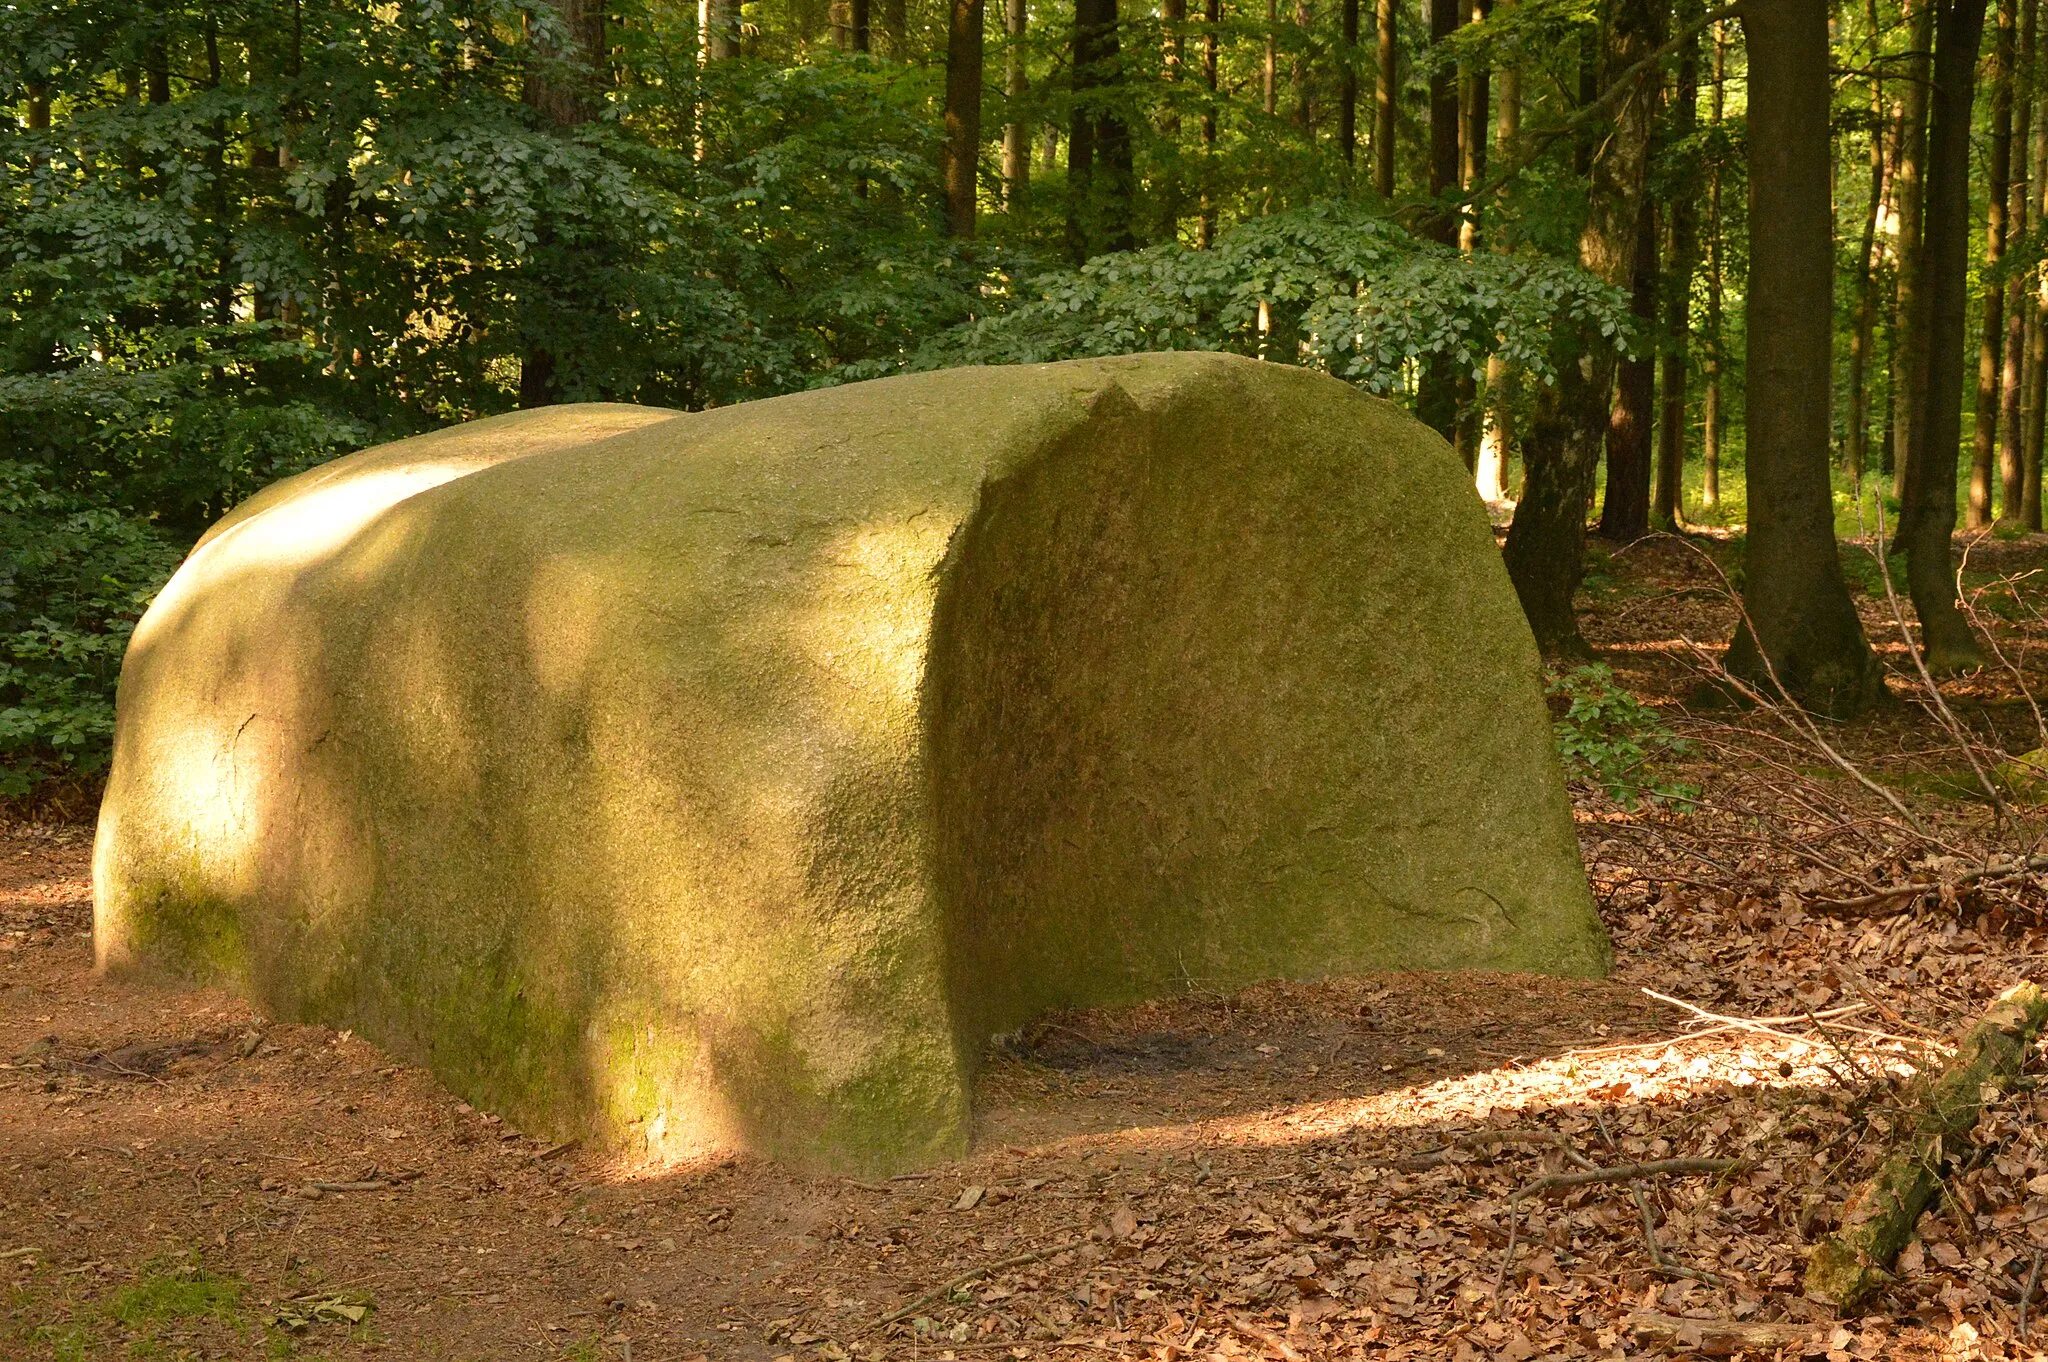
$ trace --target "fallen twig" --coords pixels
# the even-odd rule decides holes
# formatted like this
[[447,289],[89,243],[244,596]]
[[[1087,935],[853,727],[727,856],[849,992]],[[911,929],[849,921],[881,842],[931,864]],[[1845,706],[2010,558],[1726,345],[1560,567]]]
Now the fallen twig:
[[1531,1196],[1593,1184],[1633,1181],[1651,1176],[1731,1172],[1747,1166],[1749,1160],[1729,1158],[1675,1158],[1649,1161],[1609,1167],[1597,1167],[1576,1172],[1551,1174],[1531,1181],[1509,1197],[1510,1204],[1516,1204]]
[[1853,912],[1903,898],[1911,898],[1930,891],[1938,891],[1945,886],[1960,888],[1983,881],[2011,878],[2048,868],[2048,855],[2034,855],[2017,861],[1989,864],[1960,874],[1950,879],[1912,883],[1890,887],[1874,893],[1847,899],[1811,901],[1803,905],[1810,910],[1835,914]]
[[962,1273],[916,1298],[897,1311],[877,1321],[871,1328],[880,1328],[904,1319],[926,1305],[951,1293],[955,1288],[992,1273],[1042,1260],[1080,1247],[1084,1240],[1072,1240],[1060,1244],[980,1266]]

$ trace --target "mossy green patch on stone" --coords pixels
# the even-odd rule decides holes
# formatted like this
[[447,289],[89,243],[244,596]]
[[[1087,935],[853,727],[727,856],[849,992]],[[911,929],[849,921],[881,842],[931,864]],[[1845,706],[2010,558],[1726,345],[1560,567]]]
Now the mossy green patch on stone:
[[350,1025],[533,1129],[664,1151],[732,1146],[850,1172],[905,1167],[965,1148],[971,1066],[986,1039],[1049,1007],[1098,1005],[1270,977],[1443,965],[1598,974],[1608,962],[1549,742],[1536,653],[1463,470],[1442,440],[1389,406],[1323,377],[1225,356],[1182,354],[909,376],[691,415],[606,406],[532,411],[364,452],[266,490],[204,540],[138,629],[126,664],[96,864],[100,958],[116,969],[173,956],[237,981],[277,1013]]

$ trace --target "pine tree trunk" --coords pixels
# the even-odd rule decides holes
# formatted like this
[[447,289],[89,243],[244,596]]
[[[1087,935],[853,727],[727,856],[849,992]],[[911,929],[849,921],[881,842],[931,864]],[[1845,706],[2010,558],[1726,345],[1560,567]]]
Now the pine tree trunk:
[[[1582,576],[1586,519],[1607,424],[1615,355],[1598,336],[1560,336],[1556,381],[1543,388],[1523,443],[1525,486],[1504,546],[1504,560],[1538,646],[1547,653],[1587,654],[1571,601]],[[1587,222],[1578,242],[1579,265],[1612,286],[1625,288],[1633,276],[1637,215],[1645,183],[1658,77],[1653,73],[1635,78],[1632,89],[1617,102],[1591,162]],[[1616,0],[1607,39],[1609,70],[1630,69],[1658,46],[1665,6],[1655,0]]]
[[1607,476],[1599,532],[1608,539],[1628,543],[1648,533],[1656,375],[1655,332],[1659,299],[1658,214],[1649,194],[1641,195],[1635,232],[1631,309],[1639,335],[1639,354],[1619,361],[1606,435]]
[[1025,46],[1028,23],[1028,0],[1006,0],[1005,15],[1008,44],[1005,61],[1005,96],[1009,119],[1004,125],[1002,163],[1005,210],[1014,214],[1023,211],[1028,204],[1031,154],[1029,125],[1023,120],[1023,106],[1029,91]]
[[1397,109],[1398,11],[1397,0],[1376,0],[1376,51],[1375,124],[1373,146],[1376,190],[1383,199],[1392,199],[1395,189],[1396,116]]
[[1992,122],[1987,199],[1985,271],[1987,280],[1982,297],[1970,484],[1965,522],[1971,529],[1989,526],[1993,520],[1992,487],[2003,401],[2001,382],[2004,364],[2006,285],[1994,275],[2006,246],[2011,177],[2013,119],[2012,86],[2017,21],[2015,0],[2000,0],[1991,62]]
[[[1694,192],[1681,192],[1671,201],[1663,302],[1665,343],[1662,355],[1656,479],[1652,509],[1652,523],[1663,532],[1677,532],[1683,523],[1683,472],[1685,456],[1692,279],[1698,265],[1698,216]],[[1681,49],[1671,123],[1673,140],[1691,139],[1697,127],[1698,63],[1699,47],[1696,35]],[[1690,26],[1700,9],[1699,0],[1686,0],[1679,10],[1682,22]]]
[[1968,285],[1970,119],[1987,0],[1936,0],[1936,22],[1919,295],[1912,325],[1926,339],[1915,384],[1921,409],[1903,474],[1899,541],[1908,552],[1907,582],[1921,626],[1921,645],[1930,669],[1945,673],[1978,665],[1982,658],[1958,604],[1950,550],[1957,517],[1955,489],[1961,430],[1961,388]]
[[1726,659],[1730,673],[1773,692],[1772,676],[1800,706],[1843,718],[1875,702],[1882,681],[1842,575],[1835,537],[1830,473],[1833,291],[1828,0],[1777,0],[1746,8],[1742,16],[1749,57],[1749,279],[1745,399],[1748,504],[1748,551],[1743,600],[1748,624],[1739,630]]
[[984,0],[950,0],[945,105],[943,115],[945,138],[942,166],[948,232],[957,238],[973,239],[976,227],[984,55]]

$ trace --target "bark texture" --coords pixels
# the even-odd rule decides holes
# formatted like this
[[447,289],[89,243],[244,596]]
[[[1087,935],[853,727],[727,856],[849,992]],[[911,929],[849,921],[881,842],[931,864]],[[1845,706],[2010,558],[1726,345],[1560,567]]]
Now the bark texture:
[[1750,536],[1743,600],[1749,624],[1738,632],[1727,661],[1730,672],[1770,691],[1779,687],[1809,710],[1839,716],[1861,712],[1875,701],[1882,680],[1845,585],[1836,546],[1829,467],[1833,258],[1830,186],[1828,0],[1781,0],[1743,13],[1750,63],[1748,156],[1750,281],[1745,407]]

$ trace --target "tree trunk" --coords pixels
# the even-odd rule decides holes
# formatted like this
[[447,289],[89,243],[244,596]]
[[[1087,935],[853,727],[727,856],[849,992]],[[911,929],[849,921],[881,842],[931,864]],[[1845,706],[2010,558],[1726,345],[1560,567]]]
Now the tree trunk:
[[[1428,108],[1430,141],[1429,190],[1432,198],[1440,201],[1459,184],[1459,105],[1456,66],[1444,62],[1430,75]],[[1433,352],[1424,356],[1415,406],[1416,416],[1448,439],[1455,440],[1458,417],[1457,366],[1447,354]],[[1465,0],[1427,0],[1431,47],[1439,47],[1460,26]],[[1458,217],[1433,210],[1423,231],[1431,239],[1447,247],[1456,241]]]
[[1611,540],[1628,543],[1648,533],[1656,367],[1655,334],[1658,306],[1658,214],[1649,194],[1643,194],[1639,205],[1635,232],[1631,308],[1641,340],[1642,353],[1619,361],[1606,435],[1607,476],[1599,533]]
[[944,118],[945,140],[942,165],[948,232],[957,238],[973,239],[976,225],[984,55],[984,0],[950,0]]
[[[1663,302],[1666,343],[1662,354],[1656,479],[1651,520],[1660,531],[1676,532],[1682,524],[1692,279],[1698,263],[1698,215],[1692,187],[1697,185],[1697,163],[1690,168],[1688,190],[1675,196],[1669,208],[1668,256]],[[1689,140],[1696,131],[1699,45],[1696,34],[1681,49],[1671,123],[1673,141]],[[1699,10],[1701,0],[1689,0],[1679,8],[1682,22],[1690,26]]]
[[[566,51],[536,42],[526,74],[523,101],[559,128],[571,128],[589,122],[600,113],[609,59],[606,30],[606,9],[600,0],[551,0],[573,46]],[[561,399],[557,357],[544,345],[529,343],[522,356],[519,397],[520,407],[549,406]]]
[[2001,382],[2004,364],[2006,285],[1995,273],[2006,246],[2009,199],[2011,194],[2012,108],[2012,74],[2015,61],[2016,0],[2000,0],[1991,62],[1992,94],[1992,123],[1987,196],[1985,283],[1982,300],[1970,483],[1965,521],[1970,528],[1984,528],[1993,522],[1992,484],[2003,405]]
[[1076,0],[1072,71],[1074,98],[1068,144],[1068,246],[1077,265],[1098,254],[1129,249],[1134,245],[1131,212],[1134,186],[1131,140],[1115,87],[1121,82],[1117,0]]
[[1030,168],[1030,128],[1023,118],[1023,105],[1029,91],[1025,48],[1028,20],[1028,0],[1006,0],[1005,14],[1008,43],[1005,61],[1005,96],[1009,119],[1004,126],[1002,164],[1005,210],[1012,213],[1021,212],[1028,203]]
[[[888,46],[888,54],[893,60],[904,61],[910,56],[908,40],[907,11],[906,0],[884,0],[883,27]],[[737,0],[728,1],[737,9]]]
[[1396,119],[1398,46],[1397,39],[1398,9],[1396,0],[1376,0],[1376,49],[1375,124],[1373,143],[1375,189],[1382,198],[1391,200],[1395,190]]
[[[1523,443],[1525,483],[1504,548],[1504,560],[1539,647],[1547,653],[1587,654],[1571,602],[1582,575],[1586,519],[1608,417],[1615,353],[1600,337],[1580,334],[1559,336],[1555,381],[1543,388]],[[1644,188],[1658,77],[1654,72],[1638,76],[1615,106],[1591,163],[1587,222],[1577,243],[1580,266],[1610,285],[1624,288],[1633,277],[1636,218]],[[1664,7],[1655,0],[1616,0],[1608,33],[1608,66],[1618,72],[1630,69],[1658,46]]]
[[[1919,440],[1926,347],[1925,332],[1915,319],[1921,308],[1920,291],[1930,71],[1928,57],[1933,42],[1934,0],[1901,0],[1902,23],[1910,32],[1908,53],[1900,64],[1901,113],[1894,186],[1897,219],[1894,339],[1894,369],[1892,379],[1894,445],[1892,458],[1895,489],[1903,486],[1910,477],[1910,458]],[[1896,534],[1908,532],[1903,510]]]
[[[1459,94],[1459,186],[1468,191],[1475,188],[1486,175],[1488,122],[1491,103],[1490,72],[1485,62],[1471,64],[1461,75]],[[1456,367],[1454,446],[1467,470],[1475,474],[1480,453],[1482,415],[1476,381],[1471,366],[1462,363]],[[1480,210],[1475,202],[1462,212],[1458,230],[1458,247],[1467,254],[1479,248]],[[1484,23],[1492,8],[1492,0],[1464,0],[1470,24]]]
[[[2008,282],[2005,297],[2006,334],[2001,380],[2002,401],[1999,461],[2000,519],[2017,525],[2021,513],[2026,412],[2027,350],[2031,323],[2028,306],[2027,272],[2015,272]],[[2043,167],[2032,159],[2034,98],[2032,92],[2036,73],[2039,0],[2024,0],[2018,58],[2012,83],[2015,93],[2012,173],[2007,224],[2009,241],[2022,242],[2028,234],[2033,177],[2043,174]]]
[[1219,31],[1221,20],[1220,0],[1206,0],[1203,48],[1203,78],[1206,95],[1201,123],[1204,175],[1199,208],[1197,243],[1198,249],[1208,249],[1213,245],[1217,219],[1210,183],[1216,151],[1218,128]]
[[[1480,497],[1490,503],[1505,499],[1507,466],[1513,443],[1513,386],[1515,378],[1498,352],[1489,354],[1486,371],[1486,420],[1475,471],[1475,485]],[[1495,142],[1501,159],[1511,163],[1517,155],[1521,106],[1521,75],[1519,67],[1513,64],[1501,68]],[[1510,246],[1504,234],[1497,231],[1492,236],[1493,249],[1505,252]],[[1497,0],[1503,10],[1515,0]]]
[[[1868,459],[1870,358],[1875,339],[1877,230],[1884,202],[1887,164],[1883,90],[1882,81],[1874,77],[1871,82],[1871,122],[1869,156],[1870,183],[1862,236],[1857,257],[1855,312],[1852,321],[1849,349],[1849,416],[1845,441],[1846,463],[1854,487],[1860,490]],[[1866,0],[1873,33],[1879,31],[1876,0]]]
[[1277,114],[1277,66],[1278,0],[1266,0],[1266,14],[1265,39],[1262,70],[1262,105],[1264,113],[1270,117]]
[[1874,704],[1882,679],[1847,591],[1836,546],[1829,467],[1833,281],[1828,0],[1775,0],[1743,12],[1749,59],[1749,280],[1745,399],[1748,502],[1748,553],[1743,598],[1748,624],[1738,631],[1726,662],[1730,673],[1772,691],[1770,677],[1807,710],[1843,717]]
[[1957,602],[1950,548],[1956,520],[1955,489],[1961,430],[1961,389],[1968,283],[1970,120],[1987,0],[1936,0],[1936,27],[1918,300],[1911,324],[1925,339],[1914,383],[1921,412],[1902,475],[1899,541],[1908,554],[1907,582],[1921,626],[1923,652],[1931,670],[1946,673],[1978,665],[1982,659]]
[[1309,0],[1297,0],[1294,17],[1301,44],[1292,64],[1291,81],[1295,98],[1294,122],[1308,144],[1313,147],[1315,141],[1314,124],[1315,112],[1311,81],[1311,70],[1314,52],[1313,15]]
[[1358,80],[1359,0],[1341,0],[1340,19],[1343,54],[1339,101],[1339,118],[1338,139],[1340,152],[1347,166],[1356,166]]
[[724,60],[739,57],[741,49],[741,0],[705,0],[701,13],[704,32],[704,50],[706,59],[710,61]]
[[871,0],[850,0],[851,17],[850,34],[852,51],[861,54],[870,54],[872,50],[871,25]]
[[[1719,474],[1725,426],[1723,387],[1725,221],[1722,206],[1723,176],[1718,160],[1709,167],[1708,196],[1709,229],[1705,351],[1703,358],[1703,405],[1702,482],[1700,506],[1712,509],[1720,504]],[[1714,28],[1713,71],[1711,90],[1711,122],[1718,128],[1725,116],[1726,69],[1728,42],[1725,26],[1718,22]]]

